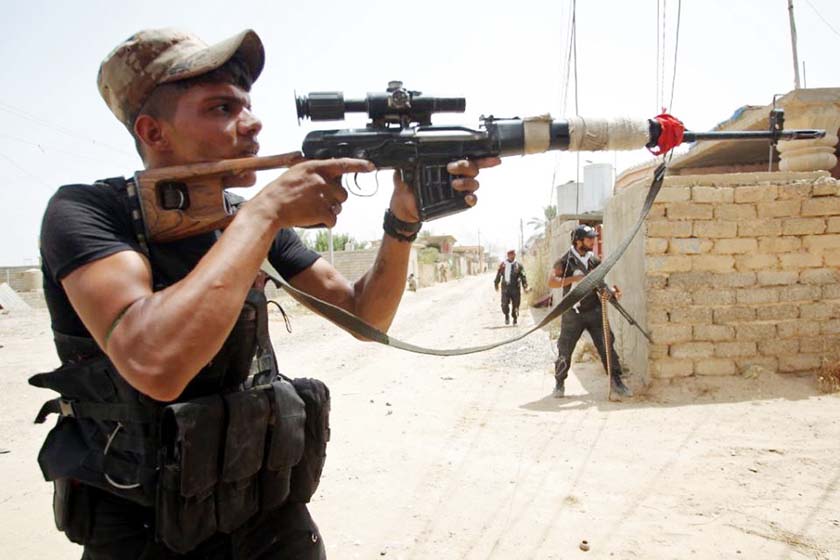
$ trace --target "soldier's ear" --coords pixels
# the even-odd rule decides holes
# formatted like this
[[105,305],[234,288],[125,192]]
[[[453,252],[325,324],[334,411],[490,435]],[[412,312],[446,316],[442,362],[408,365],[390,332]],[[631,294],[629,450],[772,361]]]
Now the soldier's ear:
[[170,147],[168,136],[165,132],[161,121],[147,114],[141,114],[136,119],[134,125],[135,136],[143,148],[145,154],[156,153],[163,153],[169,151]]

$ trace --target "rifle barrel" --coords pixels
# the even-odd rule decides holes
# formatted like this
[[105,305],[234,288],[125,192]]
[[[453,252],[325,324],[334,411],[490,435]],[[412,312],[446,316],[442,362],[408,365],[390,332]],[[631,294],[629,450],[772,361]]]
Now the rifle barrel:
[[609,287],[606,288],[611,295],[608,301],[628,322],[632,326],[637,328],[649,342],[653,343],[653,340],[649,333],[643,328],[638,323],[622,305],[616,299],[614,291],[613,292]]
[[825,135],[825,130],[809,129],[793,129],[774,132],[775,131],[717,131],[701,132],[685,131],[683,138],[683,142],[694,142],[704,140],[733,140],[737,139],[776,140],[792,140],[815,139],[823,138]]

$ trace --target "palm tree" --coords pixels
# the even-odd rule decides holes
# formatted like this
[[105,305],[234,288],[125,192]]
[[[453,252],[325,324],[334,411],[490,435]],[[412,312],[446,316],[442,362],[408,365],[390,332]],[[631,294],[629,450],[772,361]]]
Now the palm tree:
[[543,218],[537,217],[532,218],[527,222],[529,226],[534,228],[536,234],[546,229],[548,225],[557,215],[557,209],[555,205],[550,205],[543,208]]

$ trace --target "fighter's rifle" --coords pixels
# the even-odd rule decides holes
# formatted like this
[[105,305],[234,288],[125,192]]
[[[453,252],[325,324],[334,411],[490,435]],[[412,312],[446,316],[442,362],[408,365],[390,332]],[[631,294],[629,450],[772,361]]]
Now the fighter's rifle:
[[651,336],[632,316],[617,299],[616,292],[603,281],[597,290],[606,294],[604,299],[609,302],[630,325],[636,327],[641,333],[650,343],[654,342]]
[[312,131],[305,137],[301,151],[266,157],[255,157],[153,169],[136,173],[128,194],[135,194],[135,221],[142,222],[144,238],[153,242],[167,242],[226,227],[236,212],[224,195],[226,181],[232,176],[248,171],[285,168],[303,160],[351,157],[370,160],[379,169],[396,169],[413,189],[421,219],[427,221],[467,209],[463,193],[452,190],[446,165],[456,160],[497,156],[524,155],[554,150],[591,151],[663,147],[666,136],[672,144],[702,140],[797,140],[822,138],[826,132],[819,130],[783,130],[781,110],[776,110],[769,130],[736,132],[725,131],[697,132],[686,131],[675,141],[666,119],[658,118],[639,121],[572,118],[552,119],[548,116],[525,118],[482,117],[480,128],[431,125],[431,116],[437,112],[464,112],[466,99],[433,97],[405,89],[400,82],[391,82],[386,92],[369,93],[364,99],[344,99],[342,92],[322,92],[296,98],[298,117],[315,121],[342,120],[347,112],[366,112],[371,120],[365,128]]
[[[429,220],[466,209],[463,195],[452,189],[446,163],[467,158],[532,154],[552,150],[611,150],[647,147],[664,153],[684,141],[715,139],[768,139],[774,144],[779,141],[823,138],[824,130],[783,130],[781,110],[774,110],[768,132],[685,133],[680,122],[665,114],[646,121],[595,121],[578,118],[556,121],[547,116],[525,119],[482,118],[482,127],[476,130],[463,127],[431,126],[431,115],[441,111],[464,112],[464,98],[436,98],[405,90],[400,83],[391,83],[386,93],[369,94],[365,100],[344,100],[341,93],[312,94],[298,99],[298,115],[316,120],[338,120],[348,111],[366,111],[372,120],[365,129],[318,131],[308,134],[303,145],[303,155],[297,152],[266,158],[250,158],[151,170],[137,173],[126,189],[140,243],[170,241],[225,227],[236,213],[224,195],[226,179],[246,171],[287,167],[305,158],[357,157],[370,160],[379,168],[396,168],[413,189],[422,219]],[[293,288],[267,264],[262,269],[279,285],[336,324],[362,338],[407,351],[440,356],[466,355],[518,341],[553,321],[598,287],[640,230],[663,184],[666,166],[663,162],[656,170],[637,220],[611,254],[535,326],[508,340],[466,348],[440,349],[421,347],[393,338],[345,310]]]
[[[619,302],[616,291],[611,288],[603,279],[594,284],[594,290],[601,301],[609,301],[613,306],[627,321],[630,325],[635,327],[646,337],[649,342],[653,343],[653,339],[650,335],[632,316]],[[567,259],[575,258],[586,267],[585,263],[583,263],[571,247],[567,253]],[[571,262],[567,260],[567,268],[564,272],[564,277],[568,271],[568,263]],[[605,339],[607,334],[605,330]]]

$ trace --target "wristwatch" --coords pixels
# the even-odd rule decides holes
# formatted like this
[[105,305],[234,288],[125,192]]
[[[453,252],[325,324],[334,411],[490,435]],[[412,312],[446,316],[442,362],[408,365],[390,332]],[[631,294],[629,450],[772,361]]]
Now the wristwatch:
[[389,208],[384,214],[383,227],[385,233],[390,236],[400,241],[407,242],[411,242],[415,241],[419,232],[422,227],[422,222],[405,222],[396,217]]

